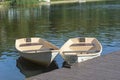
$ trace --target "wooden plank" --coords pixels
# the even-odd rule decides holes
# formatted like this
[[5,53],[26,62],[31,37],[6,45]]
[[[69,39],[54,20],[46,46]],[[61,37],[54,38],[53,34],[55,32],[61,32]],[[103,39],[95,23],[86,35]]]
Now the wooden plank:
[[97,53],[101,51],[97,50],[91,50],[87,51],[77,50],[75,51],[63,51],[63,53],[82,53],[80,54],[84,53],[88,54],[91,53],[89,54],[93,53]]
[[39,45],[40,46],[44,46],[42,44],[38,43],[24,43],[26,44],[21,44],[20,47],[26,47],[31,46],[35,46]]

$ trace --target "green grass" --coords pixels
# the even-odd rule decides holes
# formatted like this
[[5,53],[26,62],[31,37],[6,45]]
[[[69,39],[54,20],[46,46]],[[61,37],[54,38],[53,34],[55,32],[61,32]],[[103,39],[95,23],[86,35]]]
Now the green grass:
[[0,6],[1,5],[9,6],[11,1],[7,1],[3,2],[0,2]]
[[38,3],[38,0],[17,0],[16,3],[18,5],[25,5],[28,4],[26,5],[30,4],[34,4]]

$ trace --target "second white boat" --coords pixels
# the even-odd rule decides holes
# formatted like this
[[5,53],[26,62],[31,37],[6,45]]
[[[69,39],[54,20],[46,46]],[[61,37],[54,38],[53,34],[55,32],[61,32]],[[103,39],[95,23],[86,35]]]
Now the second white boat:
[[61,47],[60,52],[61,56],[65,59],[64,60],[70,63],[81,62],[94,58],[100,56],[102,51],[102,46],[99,41],[95,38],[85,37],[86,38],[80,37],[76,37],[78,38],[72,38],[70,39]]

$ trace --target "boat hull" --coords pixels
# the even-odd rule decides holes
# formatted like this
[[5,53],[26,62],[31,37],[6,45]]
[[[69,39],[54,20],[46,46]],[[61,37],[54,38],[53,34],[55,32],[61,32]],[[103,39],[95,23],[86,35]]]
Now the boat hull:
[[57,55],[59,53],[55,52],[54,53],[50,52],[46,52],[34,53],[24,53],[20,52],[19,54],[21,54],[19,55],[26,59],[33,62],[43,66],[47,66],[46,67],[50,65],[50,64]]
[[67,61],[69,63],[74,63],[78,62],[78,63],[86,61],[90,59],[92,59],[100,56],[100,53],[96,53],[96,55],[78,55],[80,56],[76,55],[63,55],[63,56],[66,62]]

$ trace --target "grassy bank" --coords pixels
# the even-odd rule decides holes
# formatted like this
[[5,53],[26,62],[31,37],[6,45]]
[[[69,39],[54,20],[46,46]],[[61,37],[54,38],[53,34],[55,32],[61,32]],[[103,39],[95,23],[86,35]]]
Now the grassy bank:
[[11,1],[6,1],[4,2],[0,2],[0,5],[9,6]]
[[[41,6],[43,4],[44,5],[47,3],[43,1],[45,0],[41,0],[41,2],[37,0],[16,0],[15,2],[11,1],[0,2],[0,7],[5,6],[17,5],[18,6],[26,6],[37,5],[39,2]],[[80,2],[78,3],[87,2],[94,2],[105,1],[109,1],[107,0],[51,0],[50,4],[57,4],[70,3],[75,3]],[[111,1],[112,1],[113,0],[111,0]]]
[[77,3],[79,1],[77,0],[59,0],[55,1],[56,0],[52,1],[51,0],[51,4],[57,4],[70,3]]

